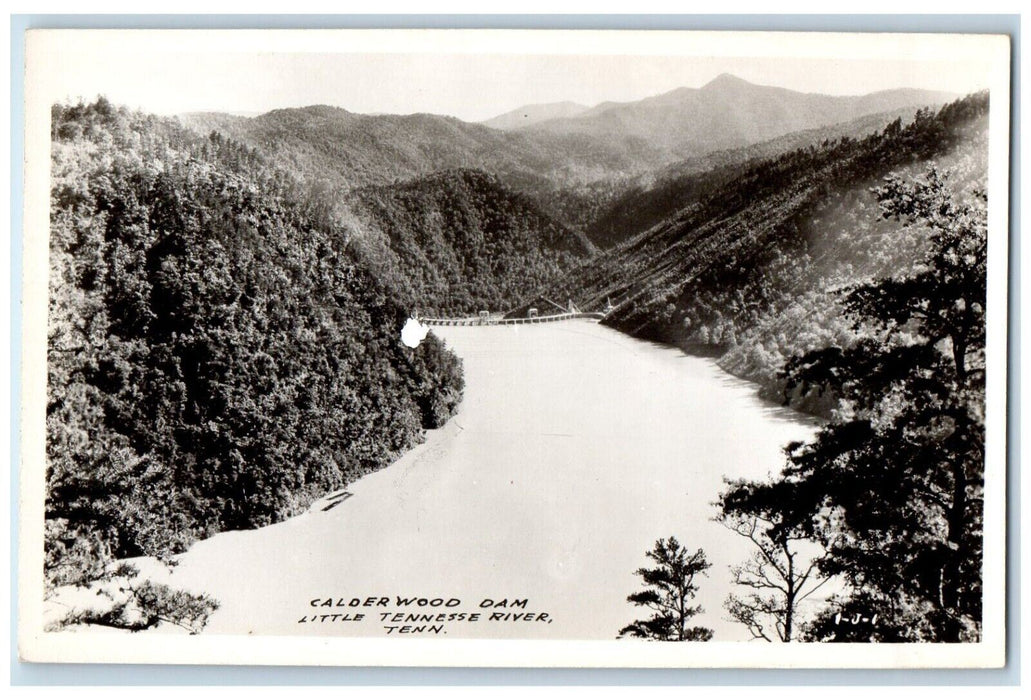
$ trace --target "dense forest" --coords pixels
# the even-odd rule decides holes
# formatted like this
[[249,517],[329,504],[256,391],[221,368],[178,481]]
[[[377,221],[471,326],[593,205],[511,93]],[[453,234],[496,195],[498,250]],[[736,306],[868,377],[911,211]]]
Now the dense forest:
[[[694,192],[686,207],[669,213],[663,222],[592,259],[548,291],[556,298],[573,297],[583,308],[602,309],[610,302],[616,307],[604,322],[627,333],[720,357],[720,364],[734,374],[760,382],[767,397],[779,399],[786,385],[777,372],[791,356],[831,344],[848,345],[854,337],[834,293],[838,288],[911,267],[919,258],[927,241],[918,229],[897,237],[894,226],[882,218],[870,188],[891,172],[916,174],[932,159],[953,171],[954,187],[965,197],[983,181],[986,165],[988,96],[980,93],[948,105],[937,111],[921,110],[907,126],[899,119],[863,139],[844,137],[750,164],[744,173],[721,180],[715,188],[694,175],[684,176],[684,187]],[[834,401],[826,397],[807,397],[796,405],[818,412],[828,412]]]
[[265,525],[303,511],[313,499],[387,464],[420,440],[424,429],[441,426],[454,411],[464,388],[460,362],[432,334],[414,350],[401,345],[398,334],[407,312],[347,244],[348,234],[327,217],[327,208],[256,152],[217,135],[202,137],[168,120],[119,109],[102,99],[95,103],[53,107],[47,442],[46,571],[50,584],[84,583],[105,573],[113,560],[143,555],[166,558],[219,531]]
[[482,309],[502,311],[515,307],[519,302],[590,256],[595,250],[582,234],[569,230],[543,213],[529,197],[510,191],[495,177],[476,170],[445,171],[394,186],[362,188],[353,192],[344,200],[348,215],[343,218],[366,261],[402,301],[421,314],[447,316],[473,314]]

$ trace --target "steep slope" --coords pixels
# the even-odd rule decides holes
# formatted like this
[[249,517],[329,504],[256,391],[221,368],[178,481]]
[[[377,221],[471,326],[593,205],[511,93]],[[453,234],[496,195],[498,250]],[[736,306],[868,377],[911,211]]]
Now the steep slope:
[[111,559],[143,555],[166,557],[215,532],[263,525],[296,514],[318,497],[386,464],[421,440],[422,430],[443,424],[459,401],[463,385],[460,362],[432,336],[414,350],[399,343],[405,311],[347,247],[345,233],[297,197],[294,182],[253,151],[218,136],[203,139],[172,121],[116,109],[102,99],[94,104],[53,108],[48,371],[46,547],[48,578],[57,585],[87,580],[108,572]]
[[593,246],[582,236],[553,221],[527,197],[507,189],[496,177],[474,170],[450,170],[394,186],[364,188],[353,192],[343,201],[349,213],[343,217],[355,246],[362,250],[366,261],[409,307],[425,314],[469,314],[481,309],[505,310],[536,289],[553,281],[594,252]]
[[917,175],[932,161],[955,170],[956,189],[968,191],[985,180],[988,96],[982,93],[948,105],[935,114],[922,110],[906,128],[898,121],[862,140],[844,138],[817,148],[801,149],[755,165],[656,226],[592,260],[548,291],[557,298],[572,296],[584,308],[602,309],[610,301],[615,307],[604,322],[629,333],[720,356],[722,365],[742,376],[762,382],[771,397],[781,390],[776,374],[786,357],[825,345],[846,345],[852,337],[837,308],[834,289],[908,268],[924,243],[917,235],[896,233],[897,226],[881,220],[869,189],[891,171],[901,170]]
[[588,135],[506,132],[448,117],[427,114],[399,115],[360,115],[336,107],[314,106],[298,109],[281,109],[253,118],[226,118],[222,115],[193,114],[180,117],[184,124],[203,133],[217,131],[263,151],[278,163],[305,179],[344,189],[377,184],[388,184],[445,169],[466,168],[484,169],[504,177],[543,177],[556,184],[588,182],[617,174],[641,172],[668,161],[664,153],[637,138],[596,139]]
[[745,146],[789,133],[853,120],[865,115],[911,106],[916,107],[941,104],[954,96],[938,92],[908,89],[891,90],[860,96],[834,96],[796,92],[788,89],[753,84],[728,74],[722,74],[701,88],[680,88],[664,94],[629,103],[603,103],[575,117],[549,120],[528,127],[526,131],[568,135],[579,134],[601,139],[637,138],[681,158],[693,157],[714,151]]
[[534,125],[540,122],[554,119],[575,117],[589,110],[589,107],[573,102],[566,101],[562,102],[526,105],[486,120],[479,123],[491,128],[506,130],[516,129]]
[[718,151],[671,164],[653,174],[640,176],[619,195],[595,210],[585,232],[594,244],[602,248],[609,248],[649,228],[702,198],[709,196],[759,163],[784,153],[802,148],[824,144],[845,137],[858,139],[881,130],[898,118],[906,125],[913,120],[917,111],[909,106],[896,110],[870,115],[848,122],[796,132],[746,147]]

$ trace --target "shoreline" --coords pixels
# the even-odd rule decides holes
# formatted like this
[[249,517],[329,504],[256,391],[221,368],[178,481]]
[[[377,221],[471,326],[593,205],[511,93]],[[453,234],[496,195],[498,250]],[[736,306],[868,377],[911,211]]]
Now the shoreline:
[[[639,585],[633,572],[646,562],[644,553],[657,537],[685,533],[688,546],[703,545],[718,568],[736,563],[741,547],[708,513],[724,476],[756,476],[779,467],[781,446],[812,431],[787,409],[769,406],[755,395],[755,386],[724,371],[710,359],[692,357],[675,348],[654,346],[589,320],[503,328],[450,328],[438,334],[466,365],[466,393],[451,420],[392,463],[314,501],[304,513],[264,528],[224,532],[194,544],[171,571],[148,571],[153,581],[220,600],[203,634],[309,634],[377,637],[390,634],[376,618],[353,619],[361,610],[328,609],[311,625],[311,599],[407,596],[413,592],[430,599],[527,600],[527,608],[499,611],[514,616],[548,614],[547,622],[528,622],[516,617],[444,627],[466,638],[609,639],[637,613],[624,599]],[[723,572],[714,568],[699,601],[706,609],[705,622],[722,630],[717,639],[736,634],[722,618]],[[421,612],[391,607],[392,614]],[[470,615],[476,610],[465,606],[455,610]]]

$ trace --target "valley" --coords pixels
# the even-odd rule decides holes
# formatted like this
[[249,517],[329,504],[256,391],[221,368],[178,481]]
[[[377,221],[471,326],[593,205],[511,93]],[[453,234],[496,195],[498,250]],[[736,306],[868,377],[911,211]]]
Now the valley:
[[[886,531],[892,544],[909,541],[847,500],[890,491],[922,503],[899,512],[920,512],[917,571],[897,573],[909,598],[878,641],[974,639],[980,632],[970,575],[979,559],[978,401],[983,401],[981,218],[986,183],[989,97],[902,88],[843,98],[756,85],[724,73],[706,84],[628,102],[530,104],[476,124],[434,114],[359,114],[326,104],[276,110],[252,118],[206,112],[161,118],[108,103],[55,105],[52,111],[50,305],[46,568],[53,625],[237,634],[453,635],[500,638],[612,639],[641,612],[629,597],[660,538],[674,534],[709,557],[692,616],[719,642],[761,638],[748,610],[774,616],[784,640],[836,638],[832,614],[889,594],[851,576],[853,556],[866,573],[885,565],[835,547]],[[414,610],[316,612],[313,600],[392,600],[413,590],[433,601],[531,600],[531,608],[450,619],[406,618]],[[778,562],[794,596],[797,560],[830,584],[817,596],[781,607],[742,597],[750,555]],[[830,470],[852,461],[853,429],[880,449],[895,418],[912,452],[938,468],[899,466],[904,475],[857,470],[862,489]],[[400,336],[416,319],[485,318],[483,326],[437,324],[412,344]],[[82,601],[100,588],[115,602],[100,612]],[[872,370],[865,377],[825,363],[844,359]],[[931,315],[937,295],[956,302]],[[907,294],[924,294],[914,316]]]

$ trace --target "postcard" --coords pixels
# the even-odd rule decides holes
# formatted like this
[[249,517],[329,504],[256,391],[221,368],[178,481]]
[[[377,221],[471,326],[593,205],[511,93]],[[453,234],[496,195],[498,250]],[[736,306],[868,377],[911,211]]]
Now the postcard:
[[992,35],[556,30],[70,30],[29,30],[26,45],[23,356],[20,475],[19,648],[24,661],[306,665],[841,668],[998,667],[1005,662],[1005,618],[1009,37]]

